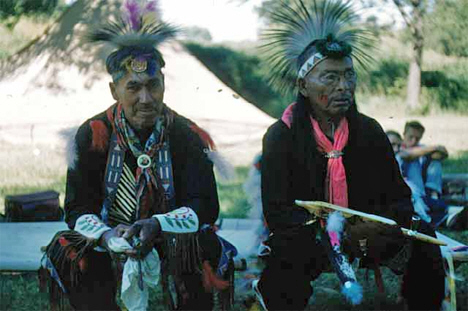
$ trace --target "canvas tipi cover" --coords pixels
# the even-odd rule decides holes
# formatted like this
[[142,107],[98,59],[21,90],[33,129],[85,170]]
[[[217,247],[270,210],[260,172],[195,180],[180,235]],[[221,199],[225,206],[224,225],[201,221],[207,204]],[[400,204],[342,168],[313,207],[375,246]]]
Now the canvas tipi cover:
[[[77,0],[46,33],[15,55],[0,63],[0,103],[3,112],[0,116],[0,139],[16,143],[26,143],[30,142],[63,145],[59,133],[65,129],[75,127],[88,118],[104,110],[113,103],[108,85],[110,77],[105,70],[104,61],[110,49],[83,43],[83,35],[88,29],[120,14],[121,1],[115,0]],[[237,95],[218,79],[178,43],[174,43],[161,48],[167,65],[164,70],[166,85],[165,101],[172,109],[196,122],[211,133],[220,151],[228,157],[233,164],[248,164],[261,148],[261,138],[273,119]]]

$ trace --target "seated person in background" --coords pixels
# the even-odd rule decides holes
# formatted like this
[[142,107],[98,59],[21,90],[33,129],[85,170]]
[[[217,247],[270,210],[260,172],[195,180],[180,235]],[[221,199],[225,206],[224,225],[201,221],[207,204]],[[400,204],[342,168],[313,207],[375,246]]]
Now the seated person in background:
[[[423,136],[425,129],[421,123],[417,121],[410,121],[405,124],[403,136],[402,148],[404,152],[400,154],[405,163],[409,165],[414,162],[419,162],[421,166],[422,177],[424,182],[422,191],[425,191],[426,195],[435,199],[441,198],[442,190],[442,172],[441,161],[448,157],[447,149],[443,146],[439,145],[429,145],[427,146],[419,144]],[[419,177],[410,175],[407,177],[411,180]]]
[[[418,160],[412,165],[405,165],[405,160],[411,157],[410,150],[402,150],[401,146],[402,144],[402,136],[397,132],[389,129],[386,134],[391,144],[401,171],[402,175],[412,192],[412,199],[415,212],[426,222],[430,223],[432,219],[429,215],[429,208],[424,200],[425,195],[424,188],[424,182],[422,176],[422,168]],[[407,176],[412,176],[411,181]]]
[[[421,146],[417,145],[409,148],[402,148],[403,140],[399,133],[392,130],[385,132],[390,141],[402,174],[406,182],[411,189],[414,208],[416,213],[424,220],[429,223],[438,224],[446,215],[447,206],[444,202],[438,199],[438,194],[436,198],[428,195],[428,187],[441,189],[437,191],[433,189],[437,194],[441,193],[442,183],[441,170],[440,161],[429,159],[431,157],[441,159],[443,155],[447,153],[443,146]],[[419,122],[413,121],[406,124],[405,131],[409,142],[414,144],[415,140],[419,141],[422,135],[418,135],[425,129],[421,130]],[[425,182],[425,177],[424,169],[428,169],[428,165],[430,169],[426,174],[431,173],[430,182]]]

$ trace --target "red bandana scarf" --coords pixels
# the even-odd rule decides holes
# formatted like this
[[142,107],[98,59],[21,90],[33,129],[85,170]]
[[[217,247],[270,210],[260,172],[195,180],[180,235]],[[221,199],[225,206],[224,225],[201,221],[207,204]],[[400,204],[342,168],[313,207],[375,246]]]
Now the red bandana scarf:
[[348,141],[349,131],[347,119],[343,118],[334,134],[334,140],[333,145],[322,131],[317,121],[311,117],[311,121],[318,150],[325,153],[325,157],[328,157],[326,183],[326,189],[328,196],[327,200],[331,203],[344,207],[348,207],[348,195],[347,190],[348,190],[345,170],[342,159],[342,151]]

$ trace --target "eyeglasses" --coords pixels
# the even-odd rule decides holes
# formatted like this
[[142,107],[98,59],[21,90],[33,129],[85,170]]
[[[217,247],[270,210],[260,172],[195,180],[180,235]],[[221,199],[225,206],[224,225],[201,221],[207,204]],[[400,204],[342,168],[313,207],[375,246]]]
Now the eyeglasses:
[[356,72],[353,70],[348,70],[340,74],[339,72],[331,71],[332,72],[327,72],[319,77],[319,80],[323,83],[329,85],[336,85],[340,82],[342,77],[347,84],[350,83],[355,83],[357,76]]

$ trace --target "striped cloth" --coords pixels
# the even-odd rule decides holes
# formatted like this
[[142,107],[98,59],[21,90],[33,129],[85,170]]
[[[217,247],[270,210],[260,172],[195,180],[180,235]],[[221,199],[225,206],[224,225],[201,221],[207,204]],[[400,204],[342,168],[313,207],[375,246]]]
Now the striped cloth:
[[128,164],[124,163],[121,178],[118,186],[115,200],[113,205],[109,211],[109,224],[113,227],[119,224],[132,225],[135,220],[136,216],[136,208],[137,204],[136,195],[135,176],[127,165]]

